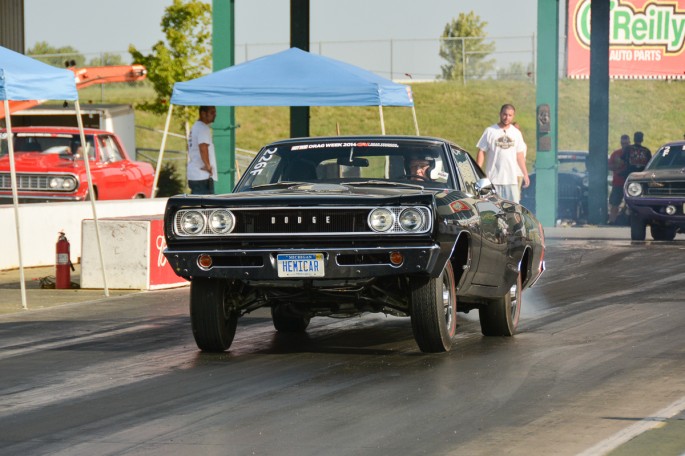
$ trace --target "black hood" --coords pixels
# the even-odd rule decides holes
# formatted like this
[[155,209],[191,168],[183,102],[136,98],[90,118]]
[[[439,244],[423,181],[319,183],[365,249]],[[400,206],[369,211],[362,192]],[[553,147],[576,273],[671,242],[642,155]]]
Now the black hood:
[[438,190],[432,190],[406,187],[378,186],[361,187],[330,184],[302,184],[289,187],[218,195],[180,195],[169,198],[168,206],[182,207],[189,204],[196,204],[199,198],[203,207],[222,206],[282,206],[295,205],[299,206],[360,204],[377,205],[406,204],[431,204]]

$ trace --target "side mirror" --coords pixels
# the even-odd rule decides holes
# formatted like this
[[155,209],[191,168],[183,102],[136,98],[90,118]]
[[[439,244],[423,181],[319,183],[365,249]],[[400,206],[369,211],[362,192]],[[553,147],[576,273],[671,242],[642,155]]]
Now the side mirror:
[[486,196],[491,194],[495,194],[496,192],[495,188],[491,181],[487,178],[482,178],[477,181],[475,185],[476,192],[480,196]]

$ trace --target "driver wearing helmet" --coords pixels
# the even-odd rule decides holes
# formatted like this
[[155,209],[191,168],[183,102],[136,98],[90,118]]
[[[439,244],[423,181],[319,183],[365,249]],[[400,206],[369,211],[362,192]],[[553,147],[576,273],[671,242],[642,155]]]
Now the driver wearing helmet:
[[407,174],[411,180],[428,182],[431,181],[431,171],[435,166],[435,162],[434,158],[430,156],[414,155],[409,158],[407,165]]

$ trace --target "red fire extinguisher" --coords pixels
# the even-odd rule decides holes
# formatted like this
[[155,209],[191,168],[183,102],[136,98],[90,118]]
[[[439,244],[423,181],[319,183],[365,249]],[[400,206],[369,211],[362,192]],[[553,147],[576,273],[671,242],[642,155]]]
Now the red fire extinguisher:
[[70,272],[75,269],[74,268],[70,260],[70,244],[66,237],[64,232],[60,232],[56,246],[56,263],[55,286],[56,289],[67,289],[71,288]]

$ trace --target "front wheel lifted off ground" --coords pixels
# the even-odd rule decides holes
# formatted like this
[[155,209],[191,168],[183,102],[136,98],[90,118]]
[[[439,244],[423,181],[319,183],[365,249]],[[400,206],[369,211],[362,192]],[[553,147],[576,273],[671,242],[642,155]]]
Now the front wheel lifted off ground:
[[456,311],[457,303],[453,270],[449,260],[440,276],[436,278],[422,277],[415,277],[410,280],[411,298],[411,320],[414,337],[421,351],[433,353],[438,352],[445,352],[451,350],[452,338],[456,331]]
[[484,306],[479,309],[480,322],[482,334],[486,336],[513,336],[516,332],[520,316],[522,301],[522,273],[519,271],[516,282],[503,297],[489,300]]
[[202,351],[213,352],[223,352],[229,348],[234,338],[237,325],[238,313],[227,308],[226,295],[226,282],[222,280],[199,278],[192,278],[190,292],[190,314],[193,333],[197,345]]

